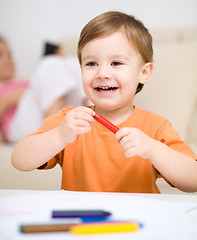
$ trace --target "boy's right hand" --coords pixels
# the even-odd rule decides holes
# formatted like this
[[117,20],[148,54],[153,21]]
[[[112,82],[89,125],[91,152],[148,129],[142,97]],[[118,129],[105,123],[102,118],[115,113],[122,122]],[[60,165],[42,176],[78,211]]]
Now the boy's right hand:
[[62,123],[59,127],[59,133],[61,138],[65,144],[71,143],[74,142],[78,135],[88,133],[90,130],[91,132],[91,124],[95,122],[94,116],[95,112],[90,108],[86,107],[76,107],[68,112],[65,117]]

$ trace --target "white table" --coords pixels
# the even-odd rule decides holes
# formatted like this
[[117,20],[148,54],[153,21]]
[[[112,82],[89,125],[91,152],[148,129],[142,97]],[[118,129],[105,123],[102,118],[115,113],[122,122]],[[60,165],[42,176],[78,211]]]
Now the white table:
[[[23,239],[53,239],[57,240],[62,239],[99,239],[106,240],[115,239],[119,240],[130,239],[152,239],[166,239],[180,239],[178,240],[187,239],[192,240],[197,238],[197,195],[193,194],[179,194],[175,195],[171,194],[143,194],[109,193],[95,193],[81,192],[59,191],[43,191],[21,190],[6,190],[0,189],[0,239],[12,239],[16,240]],[[25,223],[50,223],[55,221],[51,219],[51,211],[60,209],[103,209],[112,212],[112,220],[132,220],[143,223],[144,227],[133,233],[99,234],[80,236],[69,233],[35,234],[24,234],[20,233],[19,228],[20,224]]]

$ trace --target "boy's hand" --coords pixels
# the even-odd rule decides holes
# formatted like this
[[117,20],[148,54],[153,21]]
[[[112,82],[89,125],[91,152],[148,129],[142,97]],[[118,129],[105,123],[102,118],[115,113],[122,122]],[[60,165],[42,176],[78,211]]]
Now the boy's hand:
[[74,142],[77,136],[81,134],[87,133],[87,132],[91,131],[91,126],[90,124],[95,122],[93,115],[96,113],[91,109],[86,107],[76,107],[68,112],[65,117],[62,123],[59,128],[60,136],[66,144]]
[[136,128],[122,128],[116,133],[116,137],[117,143],[118,141],[125,152],[125,156],[129,158],[130,157],[137,155],[145,159],[149,159],[151,158],[152,150],[153,149],[155,140],[150,137],[144,133],[140,130]]

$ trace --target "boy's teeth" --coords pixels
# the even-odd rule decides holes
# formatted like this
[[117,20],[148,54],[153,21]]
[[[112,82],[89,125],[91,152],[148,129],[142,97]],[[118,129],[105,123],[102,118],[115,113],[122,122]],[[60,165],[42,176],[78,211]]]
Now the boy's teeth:
[[100,91],[112,91],[116,89],[116,87],[98,87],[97,90]]

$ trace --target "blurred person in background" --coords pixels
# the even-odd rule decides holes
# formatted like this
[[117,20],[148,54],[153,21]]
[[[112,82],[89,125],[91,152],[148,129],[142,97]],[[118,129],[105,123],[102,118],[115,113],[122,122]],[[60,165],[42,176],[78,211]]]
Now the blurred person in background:
[[1,136],[4,141],[7,141],[7,136],[9,128],[10,123],[12,120],[14,115],[17,110],[17,106],[25,90],[28,86],[29,85],[29,81],[25,80],[17,80],[16,82],[15,75],[15,62],[14,62],[10,48],[7,42],[4,38],[0,36],[0,128]]
[[66,105],[70,105],[77,106],[86,105],[88,101],[83,90],[81,79],[81,70],[78,61],[76,57],[68,57],[63,55],[59,46],[51,43],[45,43],[43,55],[36,68],[29,82],[29,86],[21,95],[17,105],[16,110],[12,116],[7,127],[7,133],[2,135],[5,142],[16,143],[28,134],[35,131],[42,123],[45,118],[55,113]]

